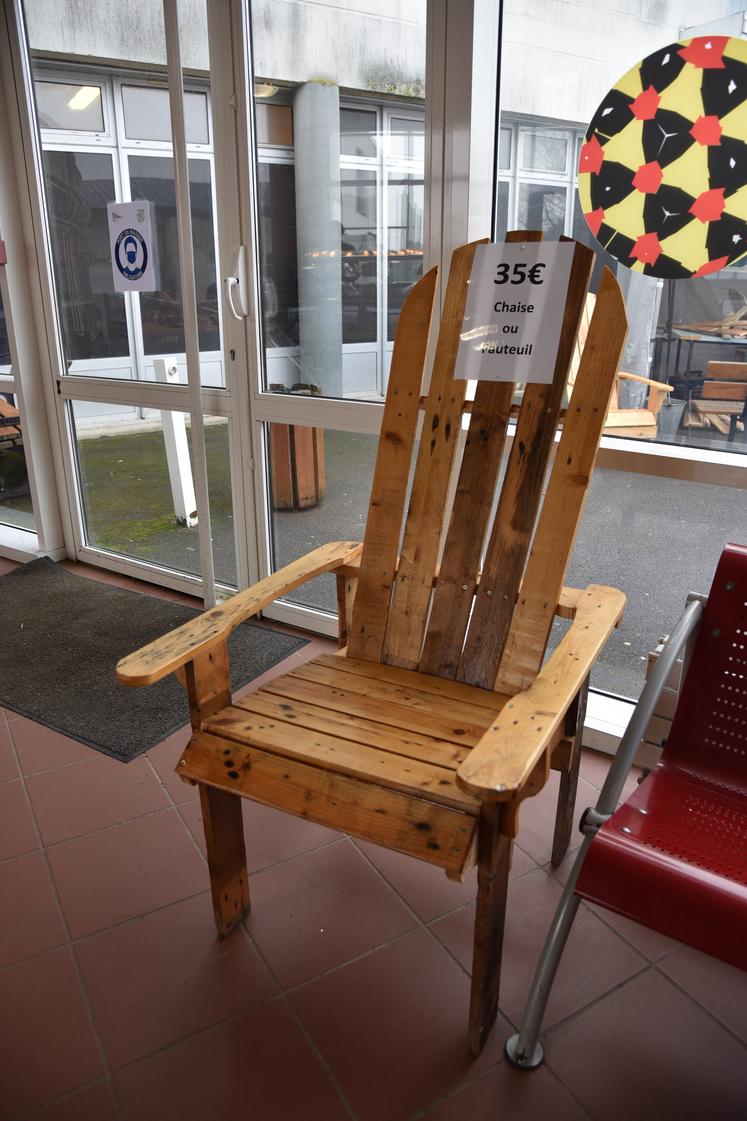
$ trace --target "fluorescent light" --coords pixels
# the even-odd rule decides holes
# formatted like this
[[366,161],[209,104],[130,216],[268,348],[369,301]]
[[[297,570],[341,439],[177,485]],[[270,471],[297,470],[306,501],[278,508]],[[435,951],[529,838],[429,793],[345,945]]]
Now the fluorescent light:
[[100,97],[100,88],[96,86],[81,86],[67,104],[69,109],[76,111],[81,111],[87,108],[96,100]]

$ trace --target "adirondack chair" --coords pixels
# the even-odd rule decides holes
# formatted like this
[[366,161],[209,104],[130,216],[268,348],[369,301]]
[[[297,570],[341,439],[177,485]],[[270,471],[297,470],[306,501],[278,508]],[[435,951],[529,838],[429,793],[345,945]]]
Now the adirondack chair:
[[[593,261],[593,251],[576,242],[554,381],[526,386],[497,507],[494,498],[512,404],[513,384],[479,381],[474,402],[467,402],[467,383],[453,375],[475,245],[454,251],[429,388],[420,405],[437,270],[425,274],[408,295],[399,319],[364,542],[325,545],[118,663],[119,680],[131,686],[149,684],[175,671],[188,692],[193,732],[176,772],[199,787],[216,924],[223,936],[237,923],[250,905],[240,798],[250,798],[419,858],[460,879],[477,862],[478,884],[469,1032],[472,1052],[479,1053],[496,1016],[507,881],[520,803],[544,785],[551,766],[563,772],[552,858],[559,862],[569,842],[587,682],[593,662],[621,616],[625,598],[618,590],[592,585],[581,591],[562,587],[626,332],[624,305],[614,275],[605,272],[541,512],[541,494]],[[235,704],[231,701],[226,640],[233,627],[301,584],[327,571],[337,574],[342,649],[284,675]],[[543,668],[547,639],[556,614],[574,621]],[[409,504],[406,496],[421,408],[424,414]],[[455,463],[463,417],[470,420],[460,464]],[[510,240],[539,240],[542,234],[517,232]]]

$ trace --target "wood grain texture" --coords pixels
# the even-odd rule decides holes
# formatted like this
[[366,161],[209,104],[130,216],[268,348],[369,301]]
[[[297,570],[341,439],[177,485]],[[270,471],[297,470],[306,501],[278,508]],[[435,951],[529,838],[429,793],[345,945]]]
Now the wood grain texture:
[[510,625],[495,685],[500,692],[513,694],[527,687],[534,679],[542,663],[554,615],[587,493],[613,387],[627,332],[627,323],[623,298],[617,280],[609,269],[604,269],[570,405],[561,436],[517,603]]
[[474,606],[457,675],[458,679],[488,688],[493,686],[501,659],[537,515],[548,457],[555,433],[569,367],[584,306],[594,256],[592,250],[574,242],[568,292],[552,384],[527,384],[523,400]]
[[[198,733],[193,736],[177,768],[182,777],[275,807],[290,813],[416,857],[459,875],[474,863],[477,817],[419,798],[414,797],[253,748],[241,746],[217,736]],[[223,764],[228,757],[236,764],[230,771]]]
[[438,340],[397,576],[393,591],[385,638],[383,661],[407,668],[416,668],[419,662],[445,515],[445,505],[461,422],[461,410],[466,395],[467,381],[453,378],[472,265],[478,241],[456,249],[452,257]]
[[400,686],[409,690],[413,689],[434,695],[442,700],[464,702],[485,708],[495,715],[504,701],[493,692],[417,671],[408,670],[393,666],[371,663],[338,653],[330,655],[320,655],[313,659],[314,664],[326,666],[345,673],[353,673],[371,680]]
[[241,919],[249,908],[249,892],[241,806],[241,800],[234,795],[200,784],[199,789],[202,818],[204,829],[214,915],[219,937],[225,937]]
[[230,703],[231,696],[229,655],[227,644],[224,640],[205,653],[199,655],[184,666],[184,677],[189,703],[191,725],[196,730],[200,728],[203,720]]
[[333,542],[322,546],[257,583],[164,636],[120,660],[116,669],[118,680],[127,686],[140,686],[155,682],[226,640],[234,628],[283,595],[323,573],[332,572],[356,558],[362,547],[358,542]]
[[458,780],[463,788],[487,799],[503,800],[512,798],[527,780],[544,752],[553,745],[553,739],[607,639],[621,617],[625,602],[625,594],[615,589],[590,584],[579,599],[573,624],[530,686],[507,702],[498,718],[458,770]]
[[747,381],[747,363],[730,361],[731,362],[715,361],[707,362],[706,373],[706,379],[726,380]]
[[483,806],[478,825],[478,888],[475,917],[469,1017],[469,1041],[471,1053],[475,1056],[479,1055],[497,1016],[503,939],[511,858],[512,840],[504,825],[505,806],[488,804]]
[[437,269],[433,268],[421,278],[406,298],[398,322],[365,533],[359,580],[348,642],[351,655],[376,661],[381,660],[396,564],[414,443],[419,416],[419,406],[437,278]]

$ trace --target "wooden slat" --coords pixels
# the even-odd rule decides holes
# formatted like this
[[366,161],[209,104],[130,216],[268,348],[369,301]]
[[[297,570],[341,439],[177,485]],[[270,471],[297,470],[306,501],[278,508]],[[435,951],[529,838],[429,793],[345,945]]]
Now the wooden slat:
[[478,241],[454,250],[452,258],[439,335],[400,559],[386,630],[383,661],[408,668],[416,668],[419,661],[444,520],[446,497],[460,429],[462,405],[466,395],[467,381],[453,378],[472,265]]
[[617,280],[609,269],[604,269],[567,418],[563,428],[545,498],[495,684],[497,691],[513,694],[527,687],[540,669],[552,625],[554,614],[587,492],[611,394],[627,331],[624,302]]
[[453,770],[327,734],[261,714],[230,706],[205,722],[204,730],[241,744],[271,751],[275,754],[329,769],[337,773],[350,775],[379,785],[428,797],[435,801],[465,809],[475,806],[475,798],[458,789]]
[[502,801],[514,798],[528,780],[542,756],[554,743],[569,708],[588,675],[599,652],[621,617],[625,601],[623,593],[613,588],[589,585],[579,601],[575,620],[529,688],[508,701],[497,719],[458,771],[458,780],[464,788],[484,798]]
[[381,658],[397,557],[413,448],[419,415],[419,404],[438,269],[433,268],[421,278],[405,300],[399,318],[367,519],[358,588],[354,605],[349,640],[350,654],[378,662]]
[[[466,758],[469,748],[411,731],[406,731],[358,716],[348,717],[338,711],[308,702],[295,700],[261,690],[236,702],[235,707],[277,720],[285,720],[292,724],[423,761],[454,769]],[[288,732],[292,736],[292,726]]]
[[342,651],[331,655],[320,655],[313,659],[313,663],[328,666],[346,673],[354,673],[367,678],[429,693],[446,700],[465,702],[487,708],[494,714],[500,709],[501,702],[494,692],[439,677],[397,667],[377,664],[348,657]]
[[747,363],[741,362],[730,362],[712,361],[707,363],[706,374],[706,379],[726,380],[747,381]]
[[[414,708],[393,703],[383,704],[380,699],[369,697],[362,685],[361,691],[327,686],[321,689],[317,682],[286,674],[267,683],[263,691],[294,700],[316,704],[329,709],[333,713],[338,712],[354,717],[359,716],[375,722],[449,742],[458,746],[471,746],[477,742],[485,729],[482,723],[479,727]],[[355,685],[355,679],[351,678],[351,683]]]
[[594,256],[592,251],[579,243],[575,243],[553,383],[527,385],[494,522],[457,678],[487,688],[492,687],[498,670],[535,522],[549,452],[552,445],[568,371],[583,310]]
[[133,686],[152,684],[198,656],[206,653],[225,640],[234,628],[283,595],[323,573],[333,571],[356,558],[361,548],[360,542],[331,542],[282,568],[275,573],[151,643],[120,660],[116,667],[117,677],[124,685]]
[[[192,739],[176,769],[183,777],[233,792],[239,795],[400,851],[459,874],[473,863],[477,818],[462,812],[321,769],[250,748],[238,749],[231,741],[205,734],[197,734]],[[237,766],[229,771],[222,765],[225,758],[231,758]]]
[[747,398],[747,380],[743,382],[732,381],[711,381],[705,380],[702,386],[702,398],[710,400],[743,401]]
[[[456,675],[472,604],[473,592],[480,567],[484,537],[488,526],[512,404],[514,383],[479,381],[477,387],[436,588],[433,597],[424,646],[419,665],[421,672],[452,678]],[[542,239],[541,231],[514,232],[507,234],[506,242],[536,242]]]
[[[353,692],[357,692],[380,702],[414,710],[420,713],[439,717],[463,728],[466,735],[472,735],[491,722],[491,711],[483,706],[448,698],[442,698],[426,690],[399,685],[370,678],[365,678],[323,665],[314,660],[292,670],[285,676],[305,679],[334,688],[338,687]],[[500,709],[502,701],[496,707]]]

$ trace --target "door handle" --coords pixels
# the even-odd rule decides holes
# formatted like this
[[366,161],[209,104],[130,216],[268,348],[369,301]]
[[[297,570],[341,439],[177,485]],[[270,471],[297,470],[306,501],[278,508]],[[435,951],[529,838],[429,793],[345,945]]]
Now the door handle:
[[232,315],[239,322],[249,314],[247,291],[246,264],[246,256],[245,247],[241,244],[237,255],[234,274],[224,278],[227,304]]

